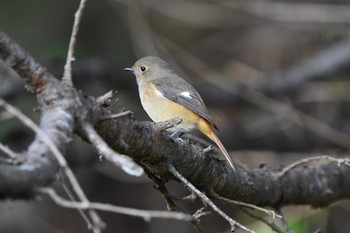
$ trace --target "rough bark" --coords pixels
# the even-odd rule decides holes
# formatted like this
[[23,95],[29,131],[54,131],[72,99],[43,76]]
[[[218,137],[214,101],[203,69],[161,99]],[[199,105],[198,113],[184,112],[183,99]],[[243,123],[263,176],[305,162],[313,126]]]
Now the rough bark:
[[238,174],[233,173],[229,166],[209,154],[204,155],[197,146],[171,139],[160,132],[154,123],[146,122],[140,122],[134,119],[124,118],[97,125],[97,129],[112,148],[131,157],[165,180],[173,179],[166,167],[166,163],[170,163],[193,184],[197,187],[208,192],[215,192],[221,196],[262,206],[281,206],[291,204],[310,204],[314,206],[324,206],[342,198],[350,197],[350,167],[333,163],[310,167],[303,167],[291,170],[282,177],[278,176],[279,170],[269,169],[240,169]]
[[[0,32],[0,58],[11,68],[18,73],[21,78],[26,82],[27,88],[35,94],[40,105],[41,116],[40,127],[47,135],[61,152],[64,153],[67,144],[70,140],[74,129],[74,112],[72,111],[77,104],[76,100],[74,96],[75,91],[63,85],[49,73],[19,46],[6,35]],[[54,181],[59,170],[59,165],[48,145],[46,145],[41,137],[37,135],[26,151],[22,153],[24,160],[20,165],[0,163],[0,197],[11,197],[25,195],[36,187],[50,184]],[[61,98],[64,94],[65,98]]]

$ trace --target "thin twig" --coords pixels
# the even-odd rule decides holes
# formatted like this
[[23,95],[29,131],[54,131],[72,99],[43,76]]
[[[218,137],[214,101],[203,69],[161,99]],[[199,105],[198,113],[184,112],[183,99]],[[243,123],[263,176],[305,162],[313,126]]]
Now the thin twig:
[[322,160],[331,161],[337,162],[339,167],[342,163],[343,164],[349,167],[350,167],[350,159],[348,158],[335,158],[330,156],[326,156],[325,154],[325,156],[307,157],[309,158],[302,159],[293,163],[286,167],[280,172],[278,173],[278,177],[282,177],[283,176],[288,172],[296,167],[307,163],[314,162]]
[[193,215],[194,220],[191,221],[192,226],[193,226],[197,233],[204,233],[204,232],[203,228],[199,225],[200,221],[200,218],[208,215],[212,213],[209,211],[204,211],[205,207],[201,207],[203,208],[198,209]]
[[273,222],[270,222],[264,218],[253,213],[252,213],[249,211],[245,209],[241,209],[242,212],[246,214],[252,218],[253,218],[262,222],[269,226],[271,229],[279,233],[284,233],[286,232],[277,225]]
[[143,169],[128,157],[117,153],[109,147],[105,141],[98,134],[90,123],[86,123],[83,125],[83,129],[86,135],[86,136],[92,144],[98,150],[100,154],[104,156],[104,157],[115,165],[119,167],[124,171],[130,175],[137,176],[139,176],[143,174]]
[[116,213],[123,214],[136,217],[142,217],[145,221],[149,221],[153,218],[163,218],[181,220],[186,221],[190,221],[194,218],[190,215],[179,212],[163,211],[150,211],[117,206],[109,204],[90,202],[77,202],[69,201],[61,197],[51,188],[37,188],[36,191],[41,194],[45,194],[49,195],[52,200],[58,205],[67,208],[86,210],[97,210]]
[[[162,180],[155,175],[145,167],[144,168],[145,173],[155,184],[155,186],[154,187],[162,194],[164,199],[165,199],[167,205],[167,209],[170,211],[179,211],[180,209],[176,204],[173,199],[174,199],[169,193],[167,188]],[[193,227],[196,231],[198,233],[202,233],[203,231],[199,225],[198,220],[196,214],[195,215],[194,213],[193,218],[190,222]]]
[[74,57],[74,53],[77,35],[78,34],[80,22],[85,5],[87,0],[81,0],[78,9],[75,14],[73,27],[72,32],[70,39],[67,57],[65,66],[64,67],[64,74],[62,80],[63,82],[67,82],[68,84],[72,85],[72,63],[75,59]]
[[[76,42],[76,40],[82,15],[84,9],[86,4],[86,0],[81,0],[78,9],[75,14],[74,16],[74,20],[73,27],[70,39],[67,57],[65,66],[64,67],[64,72],[62,80],[62,82],[64,82],[71,86],[73,85],[72,82],[72,63],[75,59],[74,57],[74,53]],[[80,187],[72,172],[66,164],[66,174],[71,176],[71,179],[67,176],[73,188],[77,194],[79,198],[83,201],[88,201],[84,193]],[[92,227],[94,231],[99,232],[102,227],[105,225],[100,223],[103,221],[101,221],[96,213],[90,210],[89,212],[91,217],[93,220],[96,226]],[[78,189],[76,188],[79,187]]]
[[[18,110],[12,106],[8,104],[2,99],[0,99],[0,106],[3,106],[7,111],[15,116],[25,125],[35,132],[37,136],[39,136],[43,141],[49,148],[57,160],[60,166],[70,183],[73,189],[81,201],[88,202],[88,200],[74,174],[68,165],[63,155],[58,149],[52,140],[47,136],[45,132],[38,127],[32,120]],[[105,225],[95,211],[89,209],[89,214],[94,224],[93,231],[96,233],[100,232]]]
[[254,205],[247,203],[242,202],[228,199],[220,196],[216,194],[215,194],[214,198],[233,204],[242,207],[251,208],[249,209],[257,210],[263,212],[268,215],[271,216],[272,216],[273,219],[278,218],[282,218],[282,216],[278,214],[277,214],[272,210],[267,209]]
[[208,205],[216,212],[220,215],[227,221],[228,221],[231,227],[231,231],[234,231],[236,227],[237,226],[243,230],[244,230],[250,233],[254,233],[254,231],[244,226],[231,218],[220,209],[203,193],[199,190],[193,185],[175,169],[175,167],[170,164],[168,166],[170,172],[184,184],[188,189],[196,194],[204,203]]
[[145,167],[144,168],[145,173],[155,184],[155,186],[154,187],[162,194],[164,199],[165,199],[167,205],[167,209],[170,211],[178,211],[180,208],[176,205],[168,191],[163,181],[155,175]]
[[101,121],[116,119],[127,116],[133,114],[132,112],[128,110],[129,111],[120,112],[122,113],[112,114],[107,116],[103,118],[98,119]]
[[[65,183],[64,178],[65,177],[62,177],[61,184],[63,189],[67,195],[69,199],[70,200],[74,202],[76,202],[75,198],[73,194],[70,190]],[[78,209],[79,214],[80,214],[88,226],[89,229],[92,229],[93,227],[90,220],[87,216],[85,212],[81,209]]]
[[202,152],[204,154],[206,154],[214,149],[214,147],[210,145],[209,146],[203,149]]
[[[19,158],[19,156],[7,146],[3,144],[0,141],[0,151],[1,151],[5,154],[12,160],[18,160]],[[0,104],[1,106],[1,102]]]
[[3,144],[0,141],[0,151],[2,151],[5,155],[9,156],[7,158],[3,157],[0,157],[0,163],[4,163],[13,165],[17,165],[22,163],[23,161],[24,163],[24,158],[21,157],[13,151],[7,146]]
[[198,221],[199,221],[201,217],[206,216],[212,213],[210,212],[212,211],[204,211],[206,207],[203,207],[199,209],[193,214],[193,217]]
[[112,90],[103,95],[97,98],[96,101],[99,106],[109,106],[111,102],[111,99],[115,97],[117,93],[117,92],[118,91]]

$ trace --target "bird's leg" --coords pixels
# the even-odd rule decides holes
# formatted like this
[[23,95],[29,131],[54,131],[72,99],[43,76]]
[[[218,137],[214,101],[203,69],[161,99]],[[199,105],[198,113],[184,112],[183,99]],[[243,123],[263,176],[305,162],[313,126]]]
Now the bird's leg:
[[[165,131],[165,130],[173,128],[177,126],[182,123],[182,119],[178,117],[165,121],[156,123],[159,130],[161,132]],[[169,136],[170,138],[174,140],[178,140],[183,141],[180,137],[182,136],[184,132],[180,130],[183,129],[180,127],[178,127],[174,129],[174,133],[173,131]]]
[[181,137],[184,133],[185,132],[181,131],[181,128],[179,128],[177,129],[168,136],[173,140],[177,140],[181,142],[185,142],[184,141]]
[[170,138],[180,138],[183,134],[185,132],[180,131],[181,129],[182,128],[178,128],[168,136],[172,137]]
[[185,132],[184,133],[183,128],[180,127],[178,128],[168,136],[170,137],[174,140],[177,140],[181,142],[183,142],[185,141],[181,138]]

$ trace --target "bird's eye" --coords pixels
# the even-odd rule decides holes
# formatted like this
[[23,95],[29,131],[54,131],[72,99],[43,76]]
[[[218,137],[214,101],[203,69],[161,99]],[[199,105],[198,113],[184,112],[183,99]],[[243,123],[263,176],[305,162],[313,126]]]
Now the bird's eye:
[[145,66],[141,66],[140,69],[141,72],[145,72],[147,69],[147,67]]

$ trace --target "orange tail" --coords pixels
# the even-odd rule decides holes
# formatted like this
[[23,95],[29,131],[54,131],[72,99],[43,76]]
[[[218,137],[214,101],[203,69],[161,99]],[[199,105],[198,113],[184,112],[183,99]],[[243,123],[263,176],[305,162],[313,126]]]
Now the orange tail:
[[199,130],[209,138],[216,143],[216,144],[220,149],[224,155],[226,159],[229,163],[235,173],[238,170],[236,165],[219,139],[216,135],[214,131],[214,127],[212,123],[209,122],[205,119],[200,117],[197,124]]
[[207,135],[207,136],[216,143],[216,144],[220,149],[224,155],[226,159],[227,160],[234,171],[237,171],[237,167],[233,160],[231,158],[227,151],[219,139],[216,135],[213,130]]

